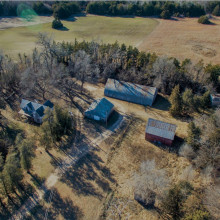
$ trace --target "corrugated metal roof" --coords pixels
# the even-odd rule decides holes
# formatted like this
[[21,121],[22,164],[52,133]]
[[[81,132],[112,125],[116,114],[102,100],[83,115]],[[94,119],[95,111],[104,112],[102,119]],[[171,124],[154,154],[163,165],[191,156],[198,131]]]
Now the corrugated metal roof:
[[148,123],[146,127],[146,133],[158,136],[164,138],[172,140],[174,140],[175,133],[177,125],[176,127],[176,125],[164,122],[150,118],[149,117]]
[[101,98],[103,99],[98,99],[93,102],[85,112],[85,114],[91,114],[101,117],[99,118],[104,118],[108,117],[109,114],[114,106],[112,103],[105,98]]
[[109,78],[105,86],[105,89],[104,93],[105,95],[110,97],[119,99],[144,105],[152,105],[155,98],[157,94],[157,88],[136,84],[131,83],[117,80]]

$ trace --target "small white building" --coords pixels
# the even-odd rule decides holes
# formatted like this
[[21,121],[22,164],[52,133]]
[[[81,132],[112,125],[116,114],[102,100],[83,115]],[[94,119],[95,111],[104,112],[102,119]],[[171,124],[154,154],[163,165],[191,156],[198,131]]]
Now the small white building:
[[210,95],[211,99],[212,106],[219,106],[220,104],[220,94],[212,94]]

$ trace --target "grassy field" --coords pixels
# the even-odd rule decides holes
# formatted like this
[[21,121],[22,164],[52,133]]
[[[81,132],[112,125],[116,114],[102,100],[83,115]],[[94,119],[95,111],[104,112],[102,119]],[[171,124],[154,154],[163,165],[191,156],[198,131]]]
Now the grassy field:
[[151,34],[147,36],[139,46],[139,49],[146,51],[150,51],[155,52],[159,55],[163,55],[175,57],[181,60],[189,58],[197,62],[203,58],[204,63],[220,63],[220,21],[219,17],[215,17],[211,19],[212,25],[204,25],[197,22],[198,18],[183,18],[185,19],[178,18],[178,20],[169,20],[157,19],[160,23]]
[[156,20],[148,18],[138,18],[140,17],[131,18],[113,17],[97,16],[88,15],[84,17],[76,17],[76,21],[62,21],[66,29],[63,31],[51,29],[51,23],[47,23],[29,26],[12,28],[0,30],[0,48],[4,50],[7,53],[11,54],[15,54],[19,52],[28,52],[35,47],[35,43],[37,39],[38,32],[47,32],[52,35],[56,41],[74,41],[76,37],[79,40],[95,40],[101,42],[114,43],[116,40],[120,43],[124,43],[128,45],[139,45],[146,36],[152,32],[155,27],[159,23]]

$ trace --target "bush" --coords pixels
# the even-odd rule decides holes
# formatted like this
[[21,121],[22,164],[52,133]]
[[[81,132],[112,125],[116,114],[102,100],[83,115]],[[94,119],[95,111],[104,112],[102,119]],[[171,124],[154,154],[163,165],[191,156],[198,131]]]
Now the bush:
[[167,10],[166,10],[162,11],[162,13],[160,15],[161,18],[166,19],[170,19],[171,17],[171,15],[169,11]]
[[52,28],[56,29],[60,29],[64,27],[63,26],[62,22],[58,19],[54,19],[52,23]]
[[211,23],[208,18],[208,17],[204,15],[205,16],[201,16],[198,20],[198,23],[205,24],[210,24]]

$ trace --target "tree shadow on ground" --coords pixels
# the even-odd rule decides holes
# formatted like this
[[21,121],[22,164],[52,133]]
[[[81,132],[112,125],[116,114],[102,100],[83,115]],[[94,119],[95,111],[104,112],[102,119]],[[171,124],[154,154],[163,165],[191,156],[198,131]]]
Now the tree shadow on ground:
[[105,167],[102,163],[104,163],[100,157],[96,154],[95,150],[93,150],[81,157],[78,161],[74,166],[75,167],[70,169],[61,177],[61,181],[68,185],[75,192],[79,195],[83,195],[86,196],[91,195],[101,199],[102,197],[101,193],[94,187],[93,183],[95,182],[103,191],[107,192],[111,191],[111,188],[109,182],[114,183],[116,182],[112,174],[109,169]]
[[69,29],[67,27],[63,26],[63,27],[56,30],[63,31],[69,31]]
[[62,198],[61,196],[56,189],[52,189],[46,193],[44,198],[47,203],[48,201],[50,208],[44,213],[48,212],[48,219],[57,219],[57,217],[61,215],[64,219],[69,220],[81,219],[83,216],[83,214],[79,207],[73,204],[72,200],[68,198]]
[[152,107],[160,110],[167,111],[169,110],[170,106],[171,106],[169,101],[167,99],[162,96],[158,94]]

